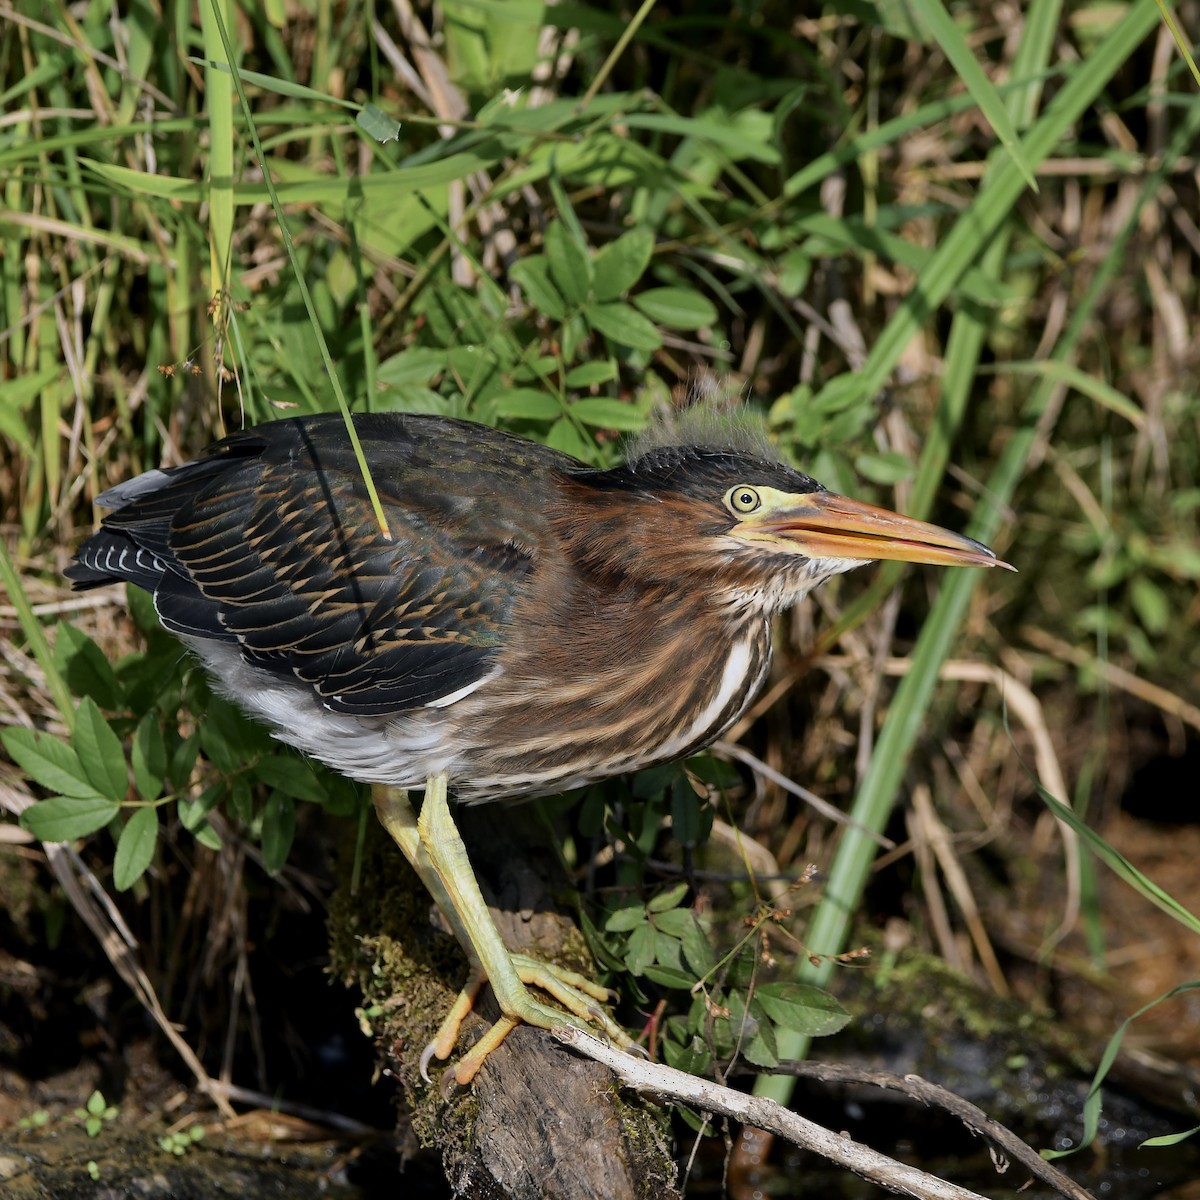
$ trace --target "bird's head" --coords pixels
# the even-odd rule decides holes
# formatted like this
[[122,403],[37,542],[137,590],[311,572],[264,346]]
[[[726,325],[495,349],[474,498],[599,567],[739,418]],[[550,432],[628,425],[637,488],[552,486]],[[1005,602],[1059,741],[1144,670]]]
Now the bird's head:
[[985,546],[963,535],[828,491],[821,484],[772,457],[766,447],[758,445],[655,445],[635,451],[619,468],[573,472],[565,479],[564,502],[552,518],[569,555],[581,566],[596,573],[672,589],[687,589],[735,606],[774,612],[795,603],[820,582],[868,561],[886,559],[947,566],[1009,567]]

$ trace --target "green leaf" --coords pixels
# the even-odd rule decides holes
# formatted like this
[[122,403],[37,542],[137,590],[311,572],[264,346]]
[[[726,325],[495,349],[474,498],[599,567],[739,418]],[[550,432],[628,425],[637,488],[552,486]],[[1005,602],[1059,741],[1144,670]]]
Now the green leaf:
[[194,834],[204,825],[208,813],[219,804],[226,794],[227,788],[225,782],[218,782],[208,787],[196,798],[185,796],[180,797],[177,803],[177,811],[181,825],[188,831]]
[[586,388],[613,380],[617,378],[617,365],[611,358],[598,361],[586,362],[567,372],[564,379],[565,386],[572,389]]
[[198,843],[213,851],[220,851],[222,844],[221,839],[211,825],[206,822],[193,832],[193,836]]
[[669,910],[676,909],[686,896],[689,888],[688,882],[680,882],[652,897],[646,907],[649,912],[654,913],[664,914]]
[[110,727],[94,701],[89,697],[84,697],[77,711],[75,728],[72,737],[72,744],[86,775],[96,792],[116,802],[123,800],[128,789],[129,774],[121,741]]
[[261,759],[254,764],[252,773],[256,778],[270,787],[277,789],[292,798],[322,804],[326,797],[326,788],[309,760],[280,754]]
[[11,757],[30,779],[46,789],[68,797],[94,798],[98,792],[88,777],[74,748],[52,735],[18,727],[0,731],[0,739]]
[[157,809],[151,805],[135,809],[119,835],[113,863],[113,885],[120,891],[128,890],[146,871],[153,859],[159,828]]
[[684,1072],[703,1077],[707,1077],[712,1061],[711,1053],[699,1038],[693,1038],[687,1046],[680,1045],[669,1039],[663,1043],[664,1058],[668,1065]]
[[656,964],[647,964],[638,973],[661,986],[682,990],[688,990],[696,983],[695,977],[688,972],[678,968]]
[[545,438],[546,445],[570,455],[575,458],[585,462],[591,461],[595,453],[595,446],[579,430],[573,422],[563,416],[552,425]]
[[199,731],[191,734],[176,747],[170,758],[169,777],[175,791],[183,791],[194,769],[199,750]]
[[249,781],[242,775],[232,780],[227,801],[227,810],[230,816],[248,827],[252,824],[254,817],[253,796]]
[[661,338],[655,326],[637,311],[622,302],[614,301],[590,305],[585,312],[585,317],[590,327],[616,343],[632,349],[651,352],[661,348]]
[[401,129],[401,123],[373,104],[369,103],[355,116],[356,124],[368,135],[381,144],[385,144],[390,141],[398,141]]
[[590,397],[575,401],[570,406],[571,415],[585,424],[597,428],[625,431],[639,431],[645,426],[647,419],[645,414],[635,406],[621,401],[600,397]]
[[771,164],[780,163],[779,149],[770,143],[771,125],[767,114],[751,110],[746,110],[720,123],[710,117],[695,118],[668,113],[644,113],[630,114],[626,119],[630,127],[678,135],[710,142],[737,160],[750,159]]
[[[238,74],[243,82],[267,91],[295,99],[350,108],[357,107],[351,102],[289,80],[239,67]],[[189,56],[187,60],[196,65],[214,69],[226,74],[231,74],[229,63],[217,59]]]
[[626,966],[634,975],[643,975],[655,960],[655,938],[653,928],[648,924],[643,924],[636,927],[632,932],[629,939],[625,957]]
[[1070,363],[1049,360],[1038,361],[1011,362],[998,365],[995,370],[1002,372],[1032,375],[1045,380],[1066,385],[1086,396],[1102,407],[1125,419],[1136,428],[1140,429],[1146,424],[1145,412],[1120,392],[1088,372]]
[[654,230],[646,226],[639,226],[630,230],[615,241],[601,248],[594,257],[593,291],[599,301],[617,300],[639,281],[649,265],[655,242]]
[[637,904],[620,909],[609,915],[604,924],[605,930],[613,933],[630,932],[647,923],[647,917],[645,909]]
[[715,967],[716,959],[711,945],[694,913],[690,913],[692,919],[681,935],[681,942],[684,959],[697,978],[704,978]]
[[558,397],[546,391],[533,388],[513,388],[494,397],[493,404],[496,415],[508,419],[543,420],[547,421],[554,420],[562,415],[563,407]]
[[693,788],[682,782],[671,790],[672,834],[682,846],[693,847],[705,840],[711,831],[713,818],[713,806],[703,801]]
[[1030,160],[1008,111],[995,88],[975,57],[965,36],[940,0],[912,0],[912,6],[916,17],[933,36],[1012,159],[1029,188],[1036,193],[1038,188]]
[[20,824],[37,838],[47,842],[60,842],[85,837],[107,825],[118,812],[119,806],[105,797],[93,795],[88,797],[56,796],[32,805],[21,814]]
[[446,368],[447,357],[444,349],[433,347],[413,346],[387,359],[378,366],[376,373],[376,382],[389,386],[428,385]]
[[[677,907],[655,914],[652,919],[652,923],[658,931],[678,941],[682,939],[686,930],[691,926],[694,920],[694,915],[690,909]],[[666,961],[660,956],[659,961]]]
[[1166,1134],[1150,1138],[1140,1143],[1138,1148],[1168,1147],[1182,1143],[1200,1132],[1200,1124],[1187,1130],[1172,1134]]
[[545,234],[545,245],[551,278],[558,289],[567,300],[577,306],[584,304],[589,297],[593,275],[593,265],[586,247],[581,244],[562,221],[554,221],[547,226]]
[[104,709],[115,710],[121,708],[121,690],[110,662],[105,654],[87,634],[67,623],[61,623],[57,630],[54,651],[55,661],[68,685],[77,696],[90,696]]
[[743,1040],[741,1047],[741,1053],[752,1065],[771,1070],[779,1064],[775,1032],[770,1023],[762,1023],[753,1035]]
[[279,871],[286,862],[295,835],[295,805],[292,797],[274,791],[269,798],[263,814],[261,840],[264,865],[271,874]]
[[142,799],[149,802],[158,799],[162,793],[167,770],[167,752],[161,726],[156,713],[147,713],[138,724],[131,748],[131,761],[136,789]]
[[809,1036],[823,1036],[838,1032],[851,1020],[850,1015],[831,994],[814,985],[788,982],[762,984],[755,993],[755,998],[767,1016],[779,1026]]
[[0,383],[0,436],[9,439],[26,454],[33,455],[34,451],[24,413],[41,393],[65,368],[55,365],[33,374],[18,376]]
[[518,284],[533,307],[542,314],[559,322],[567,317],[568,306],[551,280],[548,261],[544,256],[532,256],[516,262],[510,269],[509,274]]
[[1144,575],[1139,574],[1132,579],[1130,585],[1130,600],[1141,624],[1151,634],[1162,634],[1167,630],[1171,619],[1171,604],[1166,592],[1151,579]]
[[855,469],[865,478],[880,485],[889,485],[911,478],[915,472],[915,466],[911,459],[898,452],[886,452],[882,453],[865,453],[855,458]]
[[680,287],[658,287],[636,294],[631,298],[634,305],[652,321],[673,328],[690,330],[711,326],[717,319],[717,311],[712,302],[699,293]]

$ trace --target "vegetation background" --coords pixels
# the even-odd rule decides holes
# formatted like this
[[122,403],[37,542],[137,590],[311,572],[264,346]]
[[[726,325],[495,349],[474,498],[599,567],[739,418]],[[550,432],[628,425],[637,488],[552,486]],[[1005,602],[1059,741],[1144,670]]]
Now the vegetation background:
[[[1200,9],[1133,3],[702,3],[619,5],[487,0],[369,6],[327,0],[0,2],[0,492],[3,508],[0,800],[13,819],[0,842],[0,1068],[11,1081],[0,1122],[28,1115],[54,1078],[127,1087],[131,1053],[181,1068],[141,1024],[142,1004],[178,1025],[175,1050],[198,1071],[275,1093],[320,1037],[302,1024],[266,1033],[260,999],[278,987],[323,989],[320,913],[336,876],[330,846],[351,862],[366,821],[355,790],[280,752],[208,689],[136,595],[69,595],[60,576],[105,487],[149,467],[185,461],[226,430],[292,413],[333,409],[435,412],[503,425],[599,464],[615,460],[620,437],[698,390],[739,398],[764,414],[783,452],[831,487],[969,531],[994,545],[1020,574],[869,569],[835,582],[785,624],[772,686],[735,734],[757,759],[715,816],[737,820],[770,870],[823,875],[785,898],[794,913],[769,944],[807,980],[827,982],[837,954],[877,937],[886,950],[931,953],[981,985],[1053,1013],[1099,1045],[1137,1007],[1199,977],[1200,755],[1200,338],[1197,333],[1199,86],[1182,50]],[[687,844],[713,819],[700,766],[691,778],[633,784],[652,813],[629,840],[649,859],[666,812]],[[1176,1063],[1198,1063],[1200,1007],[1186,988],[1139,1023],[1141,1040]],[[653,990],[680,964],[678,947],[628,944],[612,914],[598,937]],[[1039,784],[1166,889],[1166,897],[1050,814]],[[617,829],[626,800],[607,792],[584,803],[583,833]],[[795,780],[854,815],[854,830],[816,814],[779,780]],[[313,1003],[317,1025],[353,1004],[344,994]],[[344,1051],[347,1078],[370,1073],[366,1052]],[[795,1051],[795,1028],[753,1061]],[[844,902],[867,891],[857,930]],[[591,853],[582,835],[567,845],[576,864]],[[870,830],[892,839],[882,865]]]

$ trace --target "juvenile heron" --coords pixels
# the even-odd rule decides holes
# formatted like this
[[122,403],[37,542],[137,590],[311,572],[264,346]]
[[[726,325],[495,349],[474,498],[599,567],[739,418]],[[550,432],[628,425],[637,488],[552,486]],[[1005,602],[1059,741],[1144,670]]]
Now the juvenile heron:
[[[743,713],[766,677],[771,651],[770,619],[831,576],[874,559],[988,567],[1002,565],[985,546],[947,530],[836,495],[781,462],[763,438],[740,423],[645,441],[618,467],[594,470],[561,452],[478,424],[428,416],[381,414],[354,418],[391,535],[378,526],[341,416],[325,415],[272,422],[226,438],[193,463],[141,475],[102,494],[97,503],[112,510],[66,572],[80,589],[125,580],[152,592],[161,622],[201,657],[223,692],[287,743],[370,786],[379,817],[441,907],[470,961],[471,977],[426,1055],[448,1058],[482,982],[492,985],[503,1017],[457,1065],[456,1079],[465,1084],[514,1025],[599,1024],[618,1043],[628,1038],[597,1006],[607,993],[586,979],[508,952],[487,910],[448,807],[447,787],[464,803],[551,794],[691,754],[713,742]],[[529,983],[557,998],[566,1013],[534,998]],[[425,788],[419,818],[406,792]]]

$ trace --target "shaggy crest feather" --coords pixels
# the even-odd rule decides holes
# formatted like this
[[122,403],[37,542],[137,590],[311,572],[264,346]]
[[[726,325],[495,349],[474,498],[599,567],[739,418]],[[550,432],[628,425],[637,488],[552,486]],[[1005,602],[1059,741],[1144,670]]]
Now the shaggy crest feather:
[[740,400],[729,406],[707,396],[681,410],[661,411],[653,417],[649,426],[629,442],[626,449],[626,461],[631,463],[651,451],[684,446],[746,455],[771,463],[781,463],[782,459],[777,447],[772,443],[763,417]]

